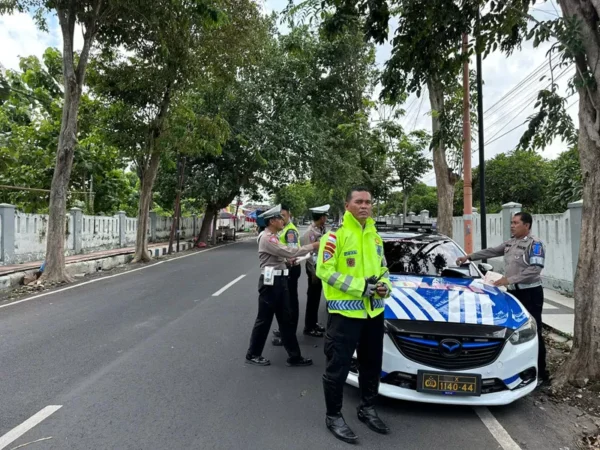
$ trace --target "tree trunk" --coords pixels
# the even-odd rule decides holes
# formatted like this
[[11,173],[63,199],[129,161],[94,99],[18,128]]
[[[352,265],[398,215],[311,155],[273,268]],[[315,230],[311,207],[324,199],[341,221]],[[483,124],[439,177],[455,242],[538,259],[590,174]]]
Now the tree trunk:
[[404,219],[406,219],[408,212],[408,193],[405,189],[403,192],[403,211]]
[[583,51],[575,59],[579,72],[594,77],[595,87],[591,82],[584,87],[579,73],[579,130],[578,143],[583,181],[583,200],[582,223],[579,257],[574,283],[575,319],[573,346],[570,356],[555,377],[555,383],[561,385],[568,381],[585,380],[600,381],[600,286],[597,281],[600,277],[600,203],[600,123],[600,93],[597,88],[600,84],[600,72],[591,69],[596,67],[600,59],[600,32],[598,28],[598,18],[600,14],[600,1],[584,2],[572,0],[560,1],[564,17],[573,17],[579,20]]
[[[442,137],[437,147],[433,149],[433,162],[436,180],[438,205],[437,228],[439,232],[452,238],[453,233],[452,229],[454,188],[456,180],[447,164],[445,144]],[[428,80],[430,103],[432,111],[442,112],[444,106],[444,99],[443,86],[438,82],[434,80]],[[433,134],[439,132],[441,126],[439,116],[439,114],[432,114],[432,130]]]
[[217,235],[216,237],[217,231],[217,226],[219,218],[219,210],[217,207],[214,212],[213,224],[212,231],[212,244],[216,246],[217,240]]
[[177,192],[175,202],[173,220],[170,235],[168,249],[168,254],[172,254],[173,248],[173,244],[175,236],[176,231],[179,231],[180,216],[180,212],[181,206],[180,206],[182,186],[183,186],[184,170],[185,162],[181,163],[181,161],[178,156],[178,171]]
[[72,168],[75,149],[77,142],[77,116],[91,47],[95,39],[100,12],[103,2],[99,0],[89,12],[89,16],[86,20],[83,47],[76,62],[74,55],[74,32],[77,19],[75,2],[70,2],[69,6],[57,6],[56,11],[63,39],[63,51],[62,64],[64,84],[64,102],[62,112],[61,128],[58,144],[55,168],[51,185],[47,239],[45,263],[45,269],[41,279],[58,282],[71,280],[66,271],[65,258],[65,230],[67,195]]
[[207,242],[208,238],[209,232],[212,226],[214,214],[212,207],[207,206],[204,219],[203,219],[200,231],[198,238],[198,242]]
[[152,203],[152,190],[160,162],[160,152],[153,152],[148,163],[146,170],[143,171],[143,176],[141,182],[141,188],[138,212],[138,225],[136,237],[135,255],[133,262],[148,262],[152,259],[148,249],[148,245],[147,232],[149,220],[149,214]]

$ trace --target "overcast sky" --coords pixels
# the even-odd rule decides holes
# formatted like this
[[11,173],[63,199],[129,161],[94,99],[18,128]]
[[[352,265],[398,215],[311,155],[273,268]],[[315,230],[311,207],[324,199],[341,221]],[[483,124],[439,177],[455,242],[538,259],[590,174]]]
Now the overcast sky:
[[[546,51],[550,48],[550,44],[534,50],[530,43],[526,43],[523,49],[508,57],[499,53],[493,54],[483,61],[484,89],[484,111],[495,107],[484,115],[484,126],[486,146],[486,160],[501,152],[508,152],[514,148],[525,128],[524,124],[520,126],[532,112],[537,92],[548,85],[548,79],[539,82],[539,77],[548,71]],[[33,55],[40,56],[48,46],[61,47],[62,41],[56,17],[49,18],[49,33],[38,31],[30,15],[23,13],[10,16],[0,16],[0,64],[6,68],[14,69],[18,68],[18,57]],[[410,97],[404,107],[408,114],[400,121],[409,132],[413,128],[430,130],[429,102],[426,91],[421,98]],[[530,13],[541,20],[554,18],[560,10],[553,1],[538,4]],[[264,12],[280,11],[287,5],[288,0],[257,0],[262,2]],[[533,78],[519,91],[499,104],[494,106],[501,98],[518,85],[537,68],[541,68]],[[392,50],[389,44],[377,46],[377,63],[382,69]],[[558,139],[542,153],[544,157],[554,158],[565,149],[564,144]],[[569,107],[568,111],[578,126],[576,101],[577,94],[567,100]],[[566,83],[573,74],[573,69],[568,69],[557,82],[563,87],[566,96]],[[75,48],[80,49],[83,41],[80,30],[78,29]],[[423,180],[429,184],[434,185],[433,173],[424,175]],[[473,167],[478,164],[478,154],[476,150],[473,154]],[[478,148],[477,141],[473,145],[474,151]],[[559,70],[555,77],[562,73]]]

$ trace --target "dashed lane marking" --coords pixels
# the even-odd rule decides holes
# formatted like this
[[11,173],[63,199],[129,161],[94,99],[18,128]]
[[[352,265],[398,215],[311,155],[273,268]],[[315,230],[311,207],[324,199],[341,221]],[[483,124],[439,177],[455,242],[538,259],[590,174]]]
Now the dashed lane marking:
[[60,409],[63,405],[49,405],[7,433],[0,438],[0,450],[5,448],[51,415]]

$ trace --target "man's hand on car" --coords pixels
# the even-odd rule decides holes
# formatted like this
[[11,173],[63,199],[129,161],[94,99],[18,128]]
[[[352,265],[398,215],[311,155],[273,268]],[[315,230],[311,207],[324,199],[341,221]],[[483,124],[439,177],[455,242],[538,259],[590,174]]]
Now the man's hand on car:
[[457,257],[456,263],[457,265],[461,265],[468,261],[469,259],[468,255],[464,255],[466,256],[462,256],[458,258]]

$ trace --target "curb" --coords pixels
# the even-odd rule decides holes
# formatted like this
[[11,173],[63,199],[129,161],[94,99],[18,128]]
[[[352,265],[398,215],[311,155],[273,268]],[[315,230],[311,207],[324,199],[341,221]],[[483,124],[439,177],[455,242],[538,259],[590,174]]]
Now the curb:
[[[65,264],[67,273],[72,276],[79,274],[90,274],[105,270],[109,270],[121,265],[128,264],[133,260],[134,252],[122,253],[106,256],[100,256],[94,257],[91,253],[89,259]],[[0,291],[12,289],[22,285],[23,278],[27,275],[32,275],[38,272],[39,268],[35,268],[11,273],[6,275],[0,276]],[[167,256],[168,248],[168,242],[167,244],[152,247],[149,250],[153,258],[157,259],[163,256]],[[193,242],[180,242],[180,252],[194,248]],[[178,253],[174,244],[174,253]]]

